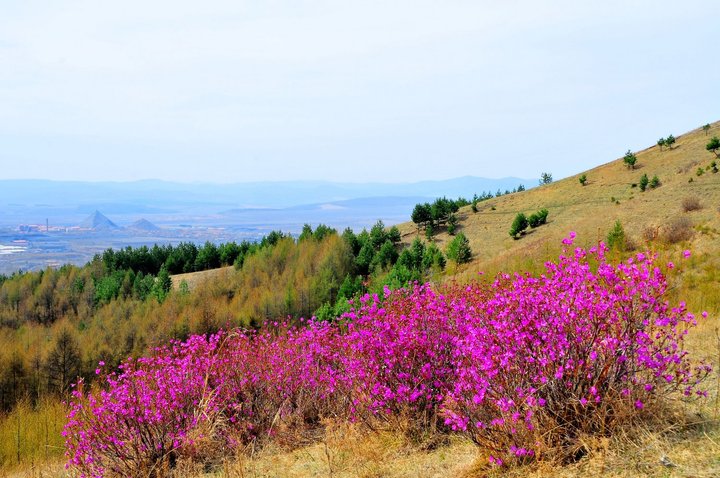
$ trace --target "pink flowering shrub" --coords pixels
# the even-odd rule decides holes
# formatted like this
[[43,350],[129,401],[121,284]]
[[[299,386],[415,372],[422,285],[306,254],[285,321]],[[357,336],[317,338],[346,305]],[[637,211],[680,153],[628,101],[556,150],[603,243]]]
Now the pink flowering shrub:
[[383,302],[376,296],[363,298],[359,307],[343,316],[347,329],[343,338],[344,356],[343,367],[352,384],[353,416],[368,421],[390,421],[391,425],[425,429],[447,428],[439,413],[446,394],[452,387],[455,377],[453,358],[455,343],[454,312],[446,299],[426,285],[407,290],[386,291]]
[[236,440],[243,443],[269,436],[277,438],[277,434],[284,431],[316,425],[325,417],[347,417],[349,412],[348,400],[349,378],[342,371],[342,341],[337,327],[327,323],[310,321],[305,327],[291,327],[281,324],[258,334],[234,333],[218,357],[220,365],[210,384],[217,395],[213,399],[221,404],[224,415],[228,417]]
[[350,409],[341,400],[349,394],[340,392],[346,379],[338,376],[339,348],[337,344],[338,328],[327,324],[310,322],[307,327],[291,328],[279,323],[259,333],[221,332],[208,338],[193,335],[187,342],[156,350],[152,357],[124,362],[119,375],[107,375],[104,390],[85,394],[81,383],[74,393],[72,406],[64,432],[70,465],[78,469],[82,476],[136,476],[141,469],[146,474],[160,473],[161,467],[172,467],[179,457],[196,457],[200,443],[209,441],[214,452],[229,451],[256,439],[273,436],[287,428],[317,424],[322,416],[342,413]]
[[180,459],[203,460],[209,448],[215,453],[232,453],[248,443],[266,439],[296,441],[303,431],[319,426],[324,418],[361,420],[372,425],[405,426],[434,431],[465,433],[487,452],[494,464],[525,462],[542,457],[572,457],[583,434],[607,435],[630,422],[674,391],[689,396],[704,394],[697,386],[710,369],[705,363],[693,364],[683,348],[683,338],[696,319],[682,305],[672,308],[662,299],[667,284],[651,254],[640,254],[616,266],[605,262],[605,247],[570,250],[572,237],[563,241],[569,249],[539,277],[501,275],[492,285],[444,286],[439,292],[426,285],[361,299],[354,309],[333,323],[271,324],[259,332],[222,332],[207,338],[199,336],[157,350],[152,357],[126,361],[117,373],[109,373],[95,390],[76,389],[65,429],[68,463],[83,477],[157,475]]
[[560,258],[559,263],[546,263],[546,273],[537,278],[503,275],[492,285],[492,297],[478,286],[470,286],[453,301],[453,308],[466,309],[467,296],[478,293],[485,300],[477,301],[473,313],[458,316],[455,361],[457,377],[445,403],[446,423],[464,432],[491,454],[491,460],[500,464],[509,460],[525,461],[539,454],[566,457],[576,451],[577,439],[583,434],[609,434],[641,412],[646,406],[679,389],[685,396],[704,393],[696,387],[710,369],[705,363],[693,366],[682,345],[687,328],[696,324],[695,317],[681,306],[672,309],[661,298],[666,288],[665,278],[653,263],[654,256],[640,254],[617,266],[607,264],[604,257],[605,247],[588,250],[577,249]]
[[208,397],[207,383],[213,362],[212,358],[222,336],[218,335],[207,341],[198,336],[192,337],[184,344],[176,344],[150,358],[129,359],[120,366],[120,373],[107,375],[104,390],[85,394],[81,382],[73,394],[74,399],[63,434],[66,438],[67,453],[70,465],[80,470],[82,476],[98,477],[107,475],[134,476],[141,470],[151,470],[158,464],[166,460],[172,463],[177,456],[179,449],[185,445],[188,434],[206,418],[202,414],[202,401]]

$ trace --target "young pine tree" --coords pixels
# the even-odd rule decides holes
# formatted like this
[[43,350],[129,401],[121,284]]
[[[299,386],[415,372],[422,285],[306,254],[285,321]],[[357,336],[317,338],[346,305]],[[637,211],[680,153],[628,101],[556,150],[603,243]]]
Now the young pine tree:
[[612,250],[618,250],[622,251],[625,247],[625,233],[621,223],[618,219],[611,230],[607,236],[607,246]]
[[509,233],[514,239],[517,239],[519,234],[520,234],[529,226],[528,220],[524,213],[518,213],[515,218],[511,226]]
[[457,234],[453,240],[448,245],[446,251],[446,255],[449,259],[454,261],[458,264],[468,263],[472,257],[472,252],[470,248],[469,241],[465,235],[462,232]]
[[630,151],[632,150],[628,150],[625,155],[623,159],[623,161],[629,169],[634,169],[637,161],[637,158],[635,154]]

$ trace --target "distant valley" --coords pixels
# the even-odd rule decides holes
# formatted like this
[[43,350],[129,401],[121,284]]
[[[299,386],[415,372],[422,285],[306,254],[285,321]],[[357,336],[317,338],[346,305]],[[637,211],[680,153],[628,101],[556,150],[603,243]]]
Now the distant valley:
[[136,247],[158,243],[171,244],[187,241],[199,243],[256,240],[274,229],[297,234],[304,224],[326,224],[339,229],[349,227],[359,230],[381,220],[389,225],[407,221],[414,204],[441,196],[470,198],[477,193],[510,191],[522,184],[526,188],[532,187],[537,180],[514,178],[493,179],[463,177],[449,180],[399,184],[383,183],[360,184],[316,182],[280,182],[225,184],[187,184],[153,181],[93,183],[34,180],[0,180],[0,273],[8,274],[18,270],[34,270],[66,264],[84,264],[96,254],[108,248]]

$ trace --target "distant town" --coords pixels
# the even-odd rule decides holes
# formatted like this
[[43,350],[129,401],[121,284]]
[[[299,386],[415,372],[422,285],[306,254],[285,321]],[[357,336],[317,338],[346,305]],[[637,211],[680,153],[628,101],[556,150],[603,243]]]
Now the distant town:
[[78,225],[53,224],[48,220],[43,224],[20,224],[15,227],[0,228],[0,274],[12,274],[13,272],[37,270],[49,267],[59,267],[65,264],[81,265],[91,260],[95,255],[109,248],[119,248],[158,244],[175,244],[185,241],[202,243],[206,241],[219,242],[234,240],[253,240],[263,236],[262,232],[246,228],[236,227],[231,228],[186,224],[169,227],[160,227],[143,217],[124,227],[119,226],[99,211],[95,211]]

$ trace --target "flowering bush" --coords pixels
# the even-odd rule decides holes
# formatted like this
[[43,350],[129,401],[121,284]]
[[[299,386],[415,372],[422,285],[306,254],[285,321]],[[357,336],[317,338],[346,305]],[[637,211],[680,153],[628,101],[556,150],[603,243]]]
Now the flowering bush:
[[546,263],[546,272],[539,277],[502,275],[490,286],[479,284],[443,286],[439,292],[426,285],[362,298],[353,310],[332,323],[309,322],[296,327],[275,323],[258,332],[227,331],[208,337],[200,336],[156,350],[152,357],[126,361],[117,373],[108,373],[99,389],[86,391],[80,383],[74,394],[65,434],[69,464],[85,476],[160,474],[180,458],[204,459],[210,442],[215,453],[228,453],[249,442],[296,433],[319,425],[323,418],[360,419],[369,423],[408,424],[420,429],[463,432],[489,453],[492,463],[526,462],[541,456],[570,457],[583,434],[609,434],[676,390],[687,396],[704,394],[697,386],[710,369],[705,363],[692,364],[683,347],[683,338],[696,318],[681,305],[672,308],[661,298],[667,285],[651,254],[640,254],[616,266],[605,262],[605,247],[571,250],[572,237],[564,241],[568,248],[557,263]]
[[[616,266],[605,263],[605,246],[589,250],[577,249],[560,257],[559,263],[546,263],[546,273],[537,278],[503,275],[492,286],[492,296],[476,303],[474,314],[459,315],[455,354],[456,379],[444,405],[448,424],[467,433],[473,440],[491,453],[491,460],[501,464],[509,459],[524,461],[541,453],[560,457],[572,455],[582,434],[608,434],[638,414],[648,405],[679,389],[687,396],[704,393],[696,387],[710,369],[706,364],[692,365],[682,345],[688,327],[696,324],[694,315],[685,311],[684,304],[672,309],[661,298],[666,288],[665,279],[649,254],[640,254]],[[488,294],[478,286],[470,286],[454,301],[454,308],[462,308],[467,295],[478,294],[485,298]]]
[[212,358],[222,336],[218,335],[207,341],[198,336],[192,337],[184,344],[176,344],[151,358],[129,359],[121,365],[119,374],[111,373],[106,378],[105,390],[85,394],[81,381],[73,394],[74,399],[63,434],[66,438],[66,442],[69,464],[79,469],[83,476],[103,476],[108,472],[123,476],[133,476],[140,470],[152,470],[164,461],[172,465],[186,439],[205,417],[201,414],[203,406],[210,411],[206,404],[200,403],[208,396],[207,383],[213,362]]
[[339,360],[337,343],[338,329],[327,324],[312,322],[305,328],[289,328],[284,324],[275,324],[260,333],[222,332],[208,337],[194,336],[184,343],[175,343],[171,347],[157,349],[152,357],[125,361],[119,374],[111,373],[105,379],[105,389],[95,393],[85,393],[81,382],[75,391],[68,422],[64,430],[69,464],[78,469],[82,476],[136,476],[140,470],[149,475],[162,475],[164,468],[173,466],[179,457],[193,457],[206,451],[197,447],[208,440],[214,453],[228,451],[256,439],[275,435],[294,420],[303,425],[320,422],[321,410],[328,414],[337,410],[344,394],[338,392],[343,382],[332,362]]
[[407,290],[403,289],[392,292],[387,290],[383,302],[376,296],[365,296],[357,309],[342,316],[348,329],[343,338],[344,355],[343,368],[352,384],[353,402],[352,416],[370,422],[394,420],[393,425],[410,426],[415,429],[427,429],[446,428],[440,416],[441,406],[455,379],[453,356],[455,337],[453,311],[446,299],[426,285]]

